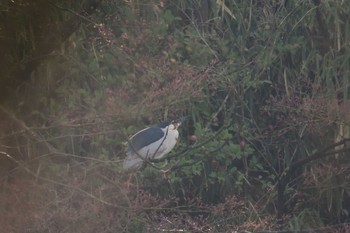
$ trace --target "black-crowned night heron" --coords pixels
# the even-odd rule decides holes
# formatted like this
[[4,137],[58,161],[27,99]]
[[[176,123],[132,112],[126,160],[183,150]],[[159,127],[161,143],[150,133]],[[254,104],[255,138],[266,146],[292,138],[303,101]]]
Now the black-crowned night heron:
[[151,159],[160,159],[171,151],[177,143],[179,135],[178,128],[182,121],[166,121],[168,122],[163,122],[155,126],[146,128],[138,132],[129,139],[129,147],[127,152],[127,156],[123,164],[123,168],[129,170],[135,170],[141,168],[145,161]]

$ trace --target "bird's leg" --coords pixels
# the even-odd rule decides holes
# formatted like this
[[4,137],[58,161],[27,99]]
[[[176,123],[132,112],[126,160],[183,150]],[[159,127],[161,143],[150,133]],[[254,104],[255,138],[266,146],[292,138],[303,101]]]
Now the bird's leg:
[[[162,169],[160,169],[161,174],[162,172],[163,178],[167,178],[167,174],[171,171],[173,167],[178,166],[176,165],[180,162],[179,161],[177,162],[171,166],[167,169],[166,170]],[[163,168],[166,168],[164,167],[168,164],[168,160],[165,160],[165,165],[164,163]],[[176,138],[176,145],[179,144],[179,140],[180,142],[179,138]]]
[[176,162],[176,163],[171,166],[167,169],[166,170],[162,169],[160,169],[161,174],[162,172],[163,178],[167,178],[167,175],[173,168],[174,167],[178,165],[179,161]]
[[126,186],[127,186],[126,189],[129,190],[130,186],[131,178],[132,180],[132,175],[129,175]]

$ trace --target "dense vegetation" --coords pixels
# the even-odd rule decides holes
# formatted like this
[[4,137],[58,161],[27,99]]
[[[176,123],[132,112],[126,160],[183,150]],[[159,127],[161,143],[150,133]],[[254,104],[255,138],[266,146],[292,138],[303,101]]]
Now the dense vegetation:
[[[52,1],[8,0],[0,3],[0,48],[2,52],[0,98],[0,222],[3,232],[186,232],[281,231],[349,232],[350,204],[350,128],[349,76],[350,72],[350,1],[293,0],[163,1],[152,0],[122,1],[118,0]],[[180,129],[181,142],[166,159],[130,175],[121,169],[128,137],[147,125],[187,115],[189,119]],[[171,169],[164,176],[159,169]]]

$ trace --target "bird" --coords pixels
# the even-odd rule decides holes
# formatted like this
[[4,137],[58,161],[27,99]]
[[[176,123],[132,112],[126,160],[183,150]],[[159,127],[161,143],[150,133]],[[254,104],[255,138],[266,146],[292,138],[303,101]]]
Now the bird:
[[181,124],[181,120],[175,120],[171,121],[166,121],[154,126],[146,128],[138,132],[132,136],[129,140],[129,146],[127,152],[127,156],[123,163],[123,170],[137,170],[141,168],[144,164],[145,160],[154,159],[159,159],[163,157],[167,154],[174,148],[178,141],[179,135],[178,128]]

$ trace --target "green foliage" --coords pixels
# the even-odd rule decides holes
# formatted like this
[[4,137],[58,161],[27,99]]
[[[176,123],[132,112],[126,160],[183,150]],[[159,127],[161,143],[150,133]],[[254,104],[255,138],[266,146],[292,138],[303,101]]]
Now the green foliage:
[[[15,158],[18,169],[28,168],[35,179],[50,183],[49,189],[57,196],[55,201],[64,203],[64,208],[56,204],[50,215],[66,224],[65,209],[74,218],[78,212],[77,222],[103,216],[103,224],[112,226],[108,232],[122,231],[133,232],[181,228],[172,226],[169,221],[186,223],[181,230],[196,231],[211,229],[223,232],[228,229],[272,230],[276,227],[272,219],[286,220],[281,227],[292,230],[316,229],[331,224],[348,221],[349,177],[348,143],[342,139],[349,139],[349,45],[349,22],[350,4],[344,1],[148,1],[100,1],[92,13],[80,8],[79,4],[57,1],[37,7],[39,3],[23,1],[10,1],[0,4],[2,24],[0,35],[4,58],[0,65],[8,86],[13,81],[20,82],[13,89],[11,97],[1,102],[16,115],[14,134],[10,129],[1,134],[1,150],[20,154]],[[120,169],[125,153],[125,141],[137,130],[163,119],[176,117],[189,114],[190,120],[180,128],[180,143],[169,156],[167,164],[160,162],[129,178]],[[155,166],[174,167],[164,177]],[[32,228],[38,231],[53,227],[48,223],[47,228]],[[9,193],[14,192],[13,188],[5,186]],[[77,224],[68,229],[76,232]],[[43,222],[52,220],[42,215]],[[210,227],[204,228],[204,222],[211,223]],[[46,187],[36,183],[40,191]],[[72,33],[60,30],[69,27]],[[58,191],[64,185],[66,193]],[[93,215],[83,214],[93,209]],[[107,222],[117,217],[116,223]],[[0,123],[0,129],[9,127]],[[235,226],[229,225],[233,218]],[[91,232],[101,231],[95,227]],[[27,164],[34,161],[39,164]]]
[[313,230],[313,229],[322,227],[323,225],[322,220],[318,213],[315,210],[311,209],[305,209],[299,213],[299,215],[290,220],[289,224],[291,229],[295,231],[309,230]]

